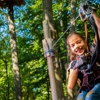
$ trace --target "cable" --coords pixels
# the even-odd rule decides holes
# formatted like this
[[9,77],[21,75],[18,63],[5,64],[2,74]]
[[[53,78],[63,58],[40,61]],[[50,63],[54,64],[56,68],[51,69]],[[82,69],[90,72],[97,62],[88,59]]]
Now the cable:
[[[65,31],[64,33],[63,31],[63,33],[59,39],[54,43],[53,47],[58,43],[56,42],[60,42],[59,41],[69,29],[72,25],[80,16],[78,15],[76,18]],[[84,0],[85,3],[87,3],[87,0]],[[83,0],[82,1],[83,3]]]
[[53,47],[58,43],[56,42],[60,42],[59,41],[69,29],[72,25],[80,16],[78,15],[76,18],[65,31],[64,33],[63,31],[63,33],[59,39],[54,43]]

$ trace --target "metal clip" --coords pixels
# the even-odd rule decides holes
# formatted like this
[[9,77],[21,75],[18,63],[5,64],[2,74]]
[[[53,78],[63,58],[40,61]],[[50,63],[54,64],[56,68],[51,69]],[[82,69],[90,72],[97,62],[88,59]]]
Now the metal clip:
[[85,20],[92,16],[92,11],[87,2],[83,3],[81,3],[79,9],[79,13],[81,20],[84,20],[85,18]]

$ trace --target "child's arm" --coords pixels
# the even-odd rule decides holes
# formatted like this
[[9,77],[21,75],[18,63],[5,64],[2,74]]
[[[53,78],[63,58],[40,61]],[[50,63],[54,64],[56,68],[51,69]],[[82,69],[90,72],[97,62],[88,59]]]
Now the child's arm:
[[[97,26],[98,30],[99,40],[100,38],[100,19],[94,11],[93,13],[93,17]],[[96,37],[94,42],[98,42],[97,41]]]
[[70,69],[70,72],[68,82],[68,89],[69,87],[72,91],[73,90],[77,82],[78,76],[78,69],[72,70],[74,69]]

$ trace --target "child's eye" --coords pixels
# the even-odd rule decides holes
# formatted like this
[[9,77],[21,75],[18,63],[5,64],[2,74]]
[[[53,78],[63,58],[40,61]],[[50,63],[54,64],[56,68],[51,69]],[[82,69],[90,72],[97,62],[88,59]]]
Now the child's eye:
[[77,40],[77,43],[81,43],[80,39],[78,42]]
[[71,47],[74,47],[74,44],[72,44]]

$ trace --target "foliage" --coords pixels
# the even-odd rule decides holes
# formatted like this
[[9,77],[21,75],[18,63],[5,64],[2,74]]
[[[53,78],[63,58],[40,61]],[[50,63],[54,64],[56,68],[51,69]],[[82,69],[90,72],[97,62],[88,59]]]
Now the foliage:
[[[42,0],[25,0],[26,4],[19,7],[15,6],[14,9],[14,15],[15,29],[17,42],[18,54],[19,65],[21,78],[22,92],[22,99],[25,100],[51,100],[51,92],[49,78],[48,73],[48,69],[47,65],[46,58],[44,58],[42,43],[42,39],[44,38],[43,33],[43,29],[42,25],[43,17]],[[9,39],[8,22],[6,18],[7,16],[8,9],[7,8],[5,9],[1,9],[0,16],[0,77],[0,100],[14,100],[14,83],[12,67],[11,59],[11,55]],[[59,38],[70,24],[70,0],[53,0],[52,6],[54,23],[55,23],[55,28],[57,31],[57,38]],[[62,64],[62,72],[64,88],[64,92],[65,90],[66,92],[65,82],[66,80],[65,75],[65,71],[64,64],[66,63],[67,55],[66,57],[65,39],[68,34],[69,34],[69,29],[58,43],[57,42],[57,47],[59,51],[59,57],[61,58]],[[79,33],[84,34],[84,30],[82,22],[79,18],[76,22],[76,31],[81,32]],[[89,26],[89,38],[91,42],[93,39],[93,31]],[[63,22],[63,28],[60,23],[61,19]],[[100,12],[99,8],[97,12],[100,16]],[[100,6],[96,2],[95,5],[96,5]],[[77,10],[79,6],[80,5],[77,5]],[[78,14],[78,9],[77,11],[77,16]],[[66,95],[66,93],[65,91],[65,95]],[[89,23],[88,24],[90,27]]]

